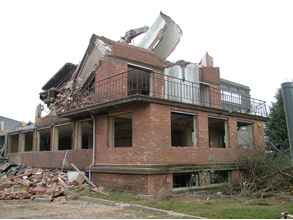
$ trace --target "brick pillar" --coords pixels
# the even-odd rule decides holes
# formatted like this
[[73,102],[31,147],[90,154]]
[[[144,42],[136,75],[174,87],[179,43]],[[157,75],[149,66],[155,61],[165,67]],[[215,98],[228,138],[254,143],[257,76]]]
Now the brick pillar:
[[51,151],[58,151],[58,127],[56,127],[54,126],[51,131]]
[[208,114],[204,112],[200,112],[198,116],[197,122],[198,122],[197,128],[198,130],[198,147],[200,147],[209,148],[208,131]]
[[19,153],[20,152],[24,152],[25,146],[25,134],[19,134],[18,139],[19,137],[18,146],[19,144],[18,148]]
[[258,121],[254,123],[253,132],[254,143],[257,149],[257,150],[264,151],[265,144],[264,139],[264,127],[263,123]]
[[39,142],[38,132],[35,130],[34,129],[33,136],[33,146],[32,151],[39,151],[38,146],[40,145],[38,144]]
[[228,133],[229,143],[229,148],[239,148],[239,146],[237,140],[237,123],[236,119],[229,117],[227,123],[228,123],[228,127],[229,135]]
[[73,135],[72,142],[73,140],[72,146],[73,144],[72,149],[75,150],[81,149],[81,141],[80,137],[79,133],[80,135],[79,123],[78,121],[74,121],[73,124]]
[[233,184],[237,184],[235,185],[240,184],[241,180],[241,174],[239,170],[232,170],[231,173],[231,183]]

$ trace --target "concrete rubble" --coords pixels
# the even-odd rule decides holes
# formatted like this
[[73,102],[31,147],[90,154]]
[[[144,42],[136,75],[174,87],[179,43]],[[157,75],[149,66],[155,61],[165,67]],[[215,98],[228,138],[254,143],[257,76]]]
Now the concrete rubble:
[[67,173],[57,169],[52,170],[48,169],[34,168],[28,167],[21,165],[5,162],[0,165],[0,200],[23,199],[41,200],[52,201],[57,198],[62,197],[66,197],[70,189],[75,189],[89,187],[93,191],[103,193],[105,194],[102,187],[97,187],[85,176],[83,172],[79,171],[70,171]]

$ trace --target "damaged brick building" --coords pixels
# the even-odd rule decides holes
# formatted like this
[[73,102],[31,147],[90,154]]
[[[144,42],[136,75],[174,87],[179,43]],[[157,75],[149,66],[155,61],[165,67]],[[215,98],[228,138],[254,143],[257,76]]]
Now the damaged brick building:
[[[113,188],[148,194],[162,193],[233,182],[238,183],[241,174],[237,168],[237,160],[242,156],[264,151],[264,129],[263,124],[267,116],[265,102],[251,97],[249,87],[220,78],[220,69],[213,65],[213,58],[207,53],[198,64],[182,60],[172,63],[166,59],[177,46],[182,35],[180,27],[168,16],[161,13],[151,28],[145,27],[128,31],[120,41],[115,41],[96,35],[92,35],[87,49],[79,65],[67,63],[43,86],[40,97],[50,109],[48,116],[40,117],[40,107],[38,108],[35,126],[10,133],[8,137],[8,156],[10,160],[27,164],[36,167],[56,168],[64,166],[70,170],[67,161],[72,162],[81,169],[90,171],[92,180],[98,184]],[[137,45],[131,45],[131,39],[140,34],[145,35]]]

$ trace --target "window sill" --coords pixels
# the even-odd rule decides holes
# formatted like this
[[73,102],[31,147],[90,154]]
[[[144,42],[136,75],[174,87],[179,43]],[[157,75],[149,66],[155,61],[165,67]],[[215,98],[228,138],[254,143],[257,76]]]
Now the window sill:
[[188,187],[184,187],[172,188],[172,192],[177,193],[191,191],[201,190],[205,190],[217,188],[226,186],[230,184],[230,183],[225,182],[227,183],[225,183],[211,184],[203,186],[198,186]]
[[126,148],[132,148],[134,146],[112,146],[116,149],[119,148],[117,149]]
[[171,145],[172,148],[189,148],[196,147],[196,145],[180,146],[175,146]]

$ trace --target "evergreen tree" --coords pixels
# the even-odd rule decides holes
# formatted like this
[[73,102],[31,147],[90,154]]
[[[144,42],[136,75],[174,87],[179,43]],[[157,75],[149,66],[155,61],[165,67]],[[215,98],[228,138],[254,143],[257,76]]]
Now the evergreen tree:
[[272,104],[272,108],[271,106],[270,111],[269,118],[266,124],[266,135],[267,135],[270,142],[279,148],[285,149],[289,149],[289,144],[285,114],[283,103],[283,99],[281,94],[281,90],[279,89],[275,97],[277,102],[273,103]]

